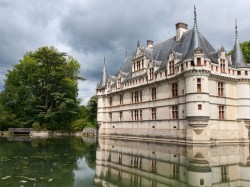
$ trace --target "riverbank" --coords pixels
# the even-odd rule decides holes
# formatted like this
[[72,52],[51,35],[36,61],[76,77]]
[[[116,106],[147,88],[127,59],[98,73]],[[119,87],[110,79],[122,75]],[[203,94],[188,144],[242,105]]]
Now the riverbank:
[[[94,128],[85,128],[87,129],[83,129],[83,131],[71,132],[53,131],[33,131],[33,130],[26,136],[29,136],[33,138],[44,138],[53,137],[68,136],[72,136],[79,137],[83,136],[88,137],[96,137],[97,135],[97,130]],[[6,138],[13,136],[19,136],[10,131],[0,131],[0,137],[8,137]]]

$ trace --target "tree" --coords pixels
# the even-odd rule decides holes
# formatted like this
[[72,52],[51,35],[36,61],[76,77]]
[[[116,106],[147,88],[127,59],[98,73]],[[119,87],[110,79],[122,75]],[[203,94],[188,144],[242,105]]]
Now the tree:
[[24,125],[22,126],[31,126],[33,122],[38,122],[44,126],[53,129],[67,129],[67,125],[76,118],[79,112],[79,100],[77,99],[78,91],[78,84],[80,65],[73,57],[67,55],[66,53],[60,52],[55,47],[42,47],[35,51],[26,53],[20,63],[15,65],[13,70],[7,72],[4,89],[1,94],[0,101],[6,111],[13,113]]
[[91,121],[95,126],[97,122],[97,98],[96,96],[92,96],[88,102],[87,104],[88,114],[89,114],[88,117],[89,121]]
[[[247,42],[244,42],[240,44],[243,55],[246,63],[250,63],[250,41],[245,41]],[[234,52],[234,50],[231,50],[229,53],[231,56]]]

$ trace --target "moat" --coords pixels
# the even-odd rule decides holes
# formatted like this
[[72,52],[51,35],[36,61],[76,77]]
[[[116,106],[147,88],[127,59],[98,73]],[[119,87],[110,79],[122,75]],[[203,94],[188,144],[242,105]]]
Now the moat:
[[75,187],[82,186],[86,187],[90,186],[145,187],[156,187],[179,186],[183,187],[206,186],[250,186],[250,165],[249,144],[243,144],[208,146],[195,145],[191,146],[177,145],[162,143],[145,142],[122,140],[86,138],[62,138],[32,139],[28,137],[17,137],[6,139],[0,139],[0,186],[56,186]]

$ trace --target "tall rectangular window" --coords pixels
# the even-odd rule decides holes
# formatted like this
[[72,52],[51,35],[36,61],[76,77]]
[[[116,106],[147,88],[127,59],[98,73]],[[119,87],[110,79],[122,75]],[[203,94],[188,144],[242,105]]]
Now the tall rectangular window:
[[112,106],[112,97],[110,97],[109,100],[109,105]]
[[142,120],[142,110],[140,110],[140,120]]
[[137,121],[139,120],[139,117],[138,110],[134,110],[134,120]]
[[142,91],[140,91],[140,102],[142,102]]
[[134,96],[133,95],[135,94],[131,93],[131,102],[134,103]]
[[139,101],[139,94],[137,90],[135,93],[134,91],[134,99],[135,103],[138,103]]
[[118,81],[117,88],[121,88],[121,78],[119,78]]
[[152,108],[151,111],[151,116],[152,120],[156,120],[156,108]]
[[155,69],[151,68],[148,70],[150,71],[149,74],[149,79],[152,80],[153,78],[154,70]]
[[225,60],[221,59],[220,61],[220,65],[221,73],[225,73],[226,72],[225,69]]
[[174,74],[174,61],[170,61],[169,64],[169,72],[170,74]]
[[119,112],[119,120],[122,121],[123,119],[123,112],[121,112],[123,111]]
[[218,82],[218,96],[223,96],[224,94],[224,83],[220,82]]
[[123,95],[122,94],[120,95],[119,96],[120,105],[124,104],[123,103]]
[[178,119],[178,106],[176,105],[174,106],[172,106],[172,115],[173,119]]
[[156,100],[156,88],[152,88],[151,93],[151,98],[152,100]]
[[201,58],[197,58],[197,66],[201,66]]
[[133,121],[134,120],[133,111],[132,109],[131,111],[131,121]]
[[225,107],[223,105],[219,105],[219,119],[224,119],[225,116],[223,115],[225,115],[224,112],[225,114],[224,109]]
[[172,86],[172,97],[177,97],[178,95],[178,83],[173,83]]
[[109,116],[109,121],[112,121],[112,113],[110,111]]
[[201,78],[197,78],[197,92],[201,92]]

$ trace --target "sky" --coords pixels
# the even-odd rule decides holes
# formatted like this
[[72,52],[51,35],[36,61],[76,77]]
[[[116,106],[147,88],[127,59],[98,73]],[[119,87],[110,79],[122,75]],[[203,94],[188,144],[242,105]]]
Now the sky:
[[235,33],[235,19],[237,19],[239,39],[242,42],[250,40],[250,0],[244,0],[169,0],[58,0],[0,0],[0,89],[3,90],[5,75],[8,69],[10,71],[15,63],[16,65],[26,52],[30,51],[34,51],[43,46],[53,46],[60,51],[65,52],[78,60],[81,65],[81,75],[88,80],[79,82],[79,98],[83,99],[83,104],[86,104],[91,96],[95,95],[96,85],[100,82],[102,71],[104,55],[106,59],[106,69],[108,74],[115,74],[124,60],[126,55],[130,56],[134,52],[138,39],[142,46],[146,46],[147,39],[154,40],[154,45],[175,35],[175,23],[180,22],[187,23],[189,29],[193,28],[194,17],[193,8],[196,5],[198,29],[207,39],[214,48],[218,49],[222,46],[228,51],[233,48]]

